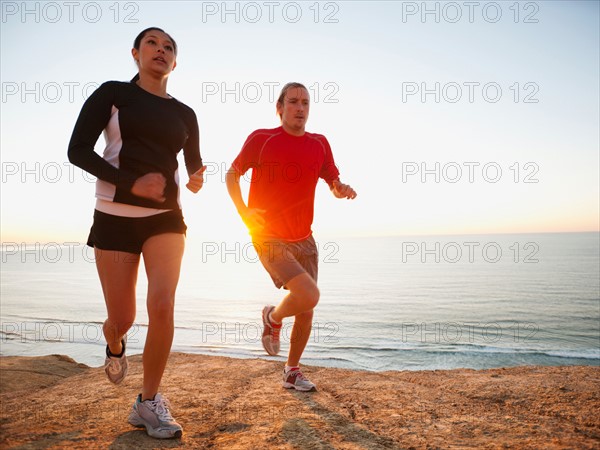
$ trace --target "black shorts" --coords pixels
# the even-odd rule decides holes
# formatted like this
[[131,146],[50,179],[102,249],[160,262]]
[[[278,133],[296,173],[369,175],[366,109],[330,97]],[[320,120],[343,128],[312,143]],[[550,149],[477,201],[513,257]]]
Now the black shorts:
[[286,288],[286,284],[293,278],[302,273],[308,273],[316,283],[318,276],[318,250],[314,238],[311,236],[305,240],[294,242],[289,242],[278,240],[254,240],[253,244],[262,264],[270,275],[276,287],[280,288],[282,287]]
[[174,210],[146,217],[133,218],[112,215],[94,210],[94,221],[89,234],[87,246],[99,248],[97,249],[119,251],[141,255],[144,242],[150,237],[165,233],[171,233],[186,234],[187,227],[183,219],[181,210]]

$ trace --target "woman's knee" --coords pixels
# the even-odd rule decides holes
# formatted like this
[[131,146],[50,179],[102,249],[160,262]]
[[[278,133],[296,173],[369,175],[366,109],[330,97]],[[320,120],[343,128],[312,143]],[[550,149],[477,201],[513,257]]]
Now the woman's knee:
[[174,312],[174,307],[175,299],[174,292],[156,292],[149,295],[147,303],[148,314],[150,319],[167,320],[172,320]]

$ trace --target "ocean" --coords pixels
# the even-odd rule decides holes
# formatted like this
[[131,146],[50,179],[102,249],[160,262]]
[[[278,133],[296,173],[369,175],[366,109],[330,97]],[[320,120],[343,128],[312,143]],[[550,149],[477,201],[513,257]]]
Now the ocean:
[[[315,235],[319,249],[321,299],[315,311],[313,328],[302,364],[374,371],[470,368],[479,369],[525,365],[600,365],[600,235],[596,233],[546,233],[528,234],[384,237],[327,239]],[[101,326],[105,318],[105,307],[91,249],[77,243],[52,243],[31,245],[3,242],[0,281],[0,355],[28,355],[65,354],[82,363],[96,367],[103,365],[105,344]],[[262,306],[277,303],[285,293],[276,289],[258,261],[250,242],[188,242],[176,298],[174,351],[241,358],[286,359],[292,319],[284,321],[281,356],[268,357],[260,345]],[[136,322],[128,334],[128,354],[142,353],[147,327],[145,305],[146,279],[141,265],[138,284]]]

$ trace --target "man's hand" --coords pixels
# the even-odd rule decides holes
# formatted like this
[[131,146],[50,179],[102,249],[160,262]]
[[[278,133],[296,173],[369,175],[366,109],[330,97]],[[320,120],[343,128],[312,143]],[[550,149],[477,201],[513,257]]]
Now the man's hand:
[[356,198],[357,194],[352,187],[346,184],[342,183],[338,180],[333,181],[333,186],[331,190],[334,196],[338,198],[343,198],[352,199]]
[[166,199],[164,192],[166,185],[166,178],[160,173],[155,172],[153,173],[149,173],[137,179],[134,183],[131,189],[131,193],[137,196],[163,203]]
[[203,187],[204,179],[203,174],[208,166],[202,166],[198,171],[191,175],[189,180],[186,186],[191,192],[196,193]]
[[259,232],[263,229],[266,222],[263,216],[266,210],[255,208],[246,208],[243,212],[239,212],[243,221],[251,233]]

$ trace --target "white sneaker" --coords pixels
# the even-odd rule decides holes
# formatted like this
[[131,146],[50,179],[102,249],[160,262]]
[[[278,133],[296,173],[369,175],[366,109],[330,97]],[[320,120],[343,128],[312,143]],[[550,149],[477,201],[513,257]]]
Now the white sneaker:
[[108,378],[112,383],[119,384],[124,379],[128,371],[128,365],[127,358],[125,354],[127,337],[126,334],[122,340],[122,351],[120,355],[116,356],[110,353],[108,345],[106,347],[106,355],[104,368]]
[[152,437],[161,439],[174,438],[178,438],[182,436],[182,427],[173,418],[170,412],[170,402],[164,397],[157,392],[153,400],[149,400],[141,401],[141,394],[139,394],[135,401],[128,419],[129,424],[138,427],[145,427],[148,434]]
[[310,381],[306,378],[298,367],[295,367],[286,372],[284,368],[283,379],[283,387],[287,389],[295,389],[299,391],[316,391],[316,385]]
[[262,343],[263,347],[268,354],[275,357],[280,351],[280,332],[283,324],[274,324],[269,318],[270,313],[276,308],[271,305],[263,307],[262,316],[263,325],[264,327],[262,337]]

